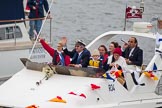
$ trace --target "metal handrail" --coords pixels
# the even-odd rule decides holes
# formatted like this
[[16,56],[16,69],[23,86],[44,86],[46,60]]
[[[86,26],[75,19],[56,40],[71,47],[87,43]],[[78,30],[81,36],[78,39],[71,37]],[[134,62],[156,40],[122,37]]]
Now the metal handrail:
[[[45,17],[42,18],[31,18],[23,19],[9,20],[0,20],[0,23],[3,23],[1,22],[6,23],[4,22],[9,23],[15,23],[14,28],[14,38],[15,42],[14,42],[16,46],[16,42],[15,29],[18,21],[19,22],[31,21],[38,20],[45,20],[45,18]],[[52,39],[51,41],[52,35],[51,37],[52,33],[52,29],[51,31],[52,27],[52,17],[50,17],[46,18],[46,19],[50,19],[50,40],[49,40],[51,44]]]
[[[30,18],[22,19],[10,20],[0,20],[0,22],[21,22],[26,21],[39,20],[44,20],[45,18],[45,17],[41,18]],[[50,18],[46,18],[49,19],[52,19],[52,17],[48,17]]]

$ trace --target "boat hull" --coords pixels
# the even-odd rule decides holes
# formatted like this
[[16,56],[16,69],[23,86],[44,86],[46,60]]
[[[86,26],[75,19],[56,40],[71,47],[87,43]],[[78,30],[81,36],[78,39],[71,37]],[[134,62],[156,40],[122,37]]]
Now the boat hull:
[[[31,48],[25,48],[27,49],[23,48],[25,49],[14,50],[4,51],[0,51],[0,70],[1,68],[0,78],[9,77],[13,75],[17,72],[21,70],[24,66],[20,60],[20,58],[26,57],[27,58],[28,58],[31,52]],[[42,47],[37,47],[39,48],[35,48],[32,55],[31,56],[31,60],[37,62],[50,62],[52,61],[50,56],[49,55]]]

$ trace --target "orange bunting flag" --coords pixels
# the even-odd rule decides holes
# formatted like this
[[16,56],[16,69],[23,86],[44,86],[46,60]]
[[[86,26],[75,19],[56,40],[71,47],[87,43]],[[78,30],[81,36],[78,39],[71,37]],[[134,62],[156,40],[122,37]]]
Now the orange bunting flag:
[[66,103],[65,99],[64,101],[60,96],[56,96],[58,97],[48,100],[51,102],[55,102]]
[[91,89],[94,90],[101,88],[100,86],[93,84],[91,84]]
[[112,74],[117,78],[121,76],[122,74],[122,70],[116,70],[118,71],[114,71],[110,73]]
[[26,107],[24,108],[39,108],[39,107],[35,105],[31,105]]
[[73,92],[69,92],[68,94],[77,95],[77,94]]
[[147,71],[149,72],[144,72],[145,75],[150,78],[154,80],[158,80],[158,77],[153,74],[152,71]]
[[85,98],[86,98],[85,94],[81,93],[83,94],[78,95]]

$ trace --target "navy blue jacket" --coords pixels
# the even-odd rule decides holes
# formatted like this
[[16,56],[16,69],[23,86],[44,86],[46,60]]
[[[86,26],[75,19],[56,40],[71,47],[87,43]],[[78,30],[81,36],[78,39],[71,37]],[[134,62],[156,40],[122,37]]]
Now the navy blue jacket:
[[141,66],[143,62],[143,50],[138,47],[135,47],[135,48],[130,57],[129,58],[129,54],[131,50],[128,46],[128,49],[127,47],[123,53],[123,57],[128,59],[132,62],[132,66],[133,65]]
[[[44,16],[44,8],[47,13],[49,9],[49,6],[47,0],[28,0],[27,6],[28,5],[30,9],[29,18],[43,18]],[[37,7],[36,10],[33,10],[32,6],[33,8],[33,6]],[[36,16],[36,15],[38,11],[38,16]],[[36,2],[39,1],[38,3]]]
[[67,49],[68,48],[64,49],[64,53],[67,55],[69,55],[72,59],[71,64],[81,64],[83,68],[84,67],[87,67],[89,65],[89,61],[91,56],[90,52],[85,48],[81,54],[80,56],[81,56],[79,60],[79,62],[77,62],[78,56],[78,54],[74,48],[72,51],[68,51]]

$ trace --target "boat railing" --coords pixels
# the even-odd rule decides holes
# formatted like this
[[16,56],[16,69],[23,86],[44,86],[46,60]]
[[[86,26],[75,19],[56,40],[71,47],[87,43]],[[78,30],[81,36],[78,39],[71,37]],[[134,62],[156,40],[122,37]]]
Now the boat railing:
[[151,101],[152,100],[153,101],[158,100],[157,104],[161,102],[162,98],[151,98],[147,99],[140,99],[136,100],[124,101],[120,102],[118,105],[129,103],[139,102],[139,104],[140,104],[145,101]]
[[[18,27],[18,23],[23,22],[24,22],[24,25],[26,29],[28,35],[28,30],[27,29],[28,23],[25,22],[29,21],[40,20],[45,20],[45,18],[25,18],[27,19],[23,19],[9,20],[0,20],[1,26],[3,23],[8,24],[14,24],[12,27],[12,30],[9,32],[8,33],[6,29],[7,29],[6,27],[5,30],[4,34],[5,34],[4,40],[9,38],[7,38],[7,35],[11,35],[12,33],[12,37],[14,40],[15,46],[16,44],[16,38],[17,40],[16,32],[18,28],[17,25]],[[49,40],[47,41],[51,42],[52,41],[51,37],[52,38],[51,34],[52,36],[52,18],[51,17],[46,19],[50,21],[49,24]],[[11,28],[11,27],[9,28],[10,30]],[[3,40],[2,38],[1,40]],[[29,38],[29,35],[28,36]]]

